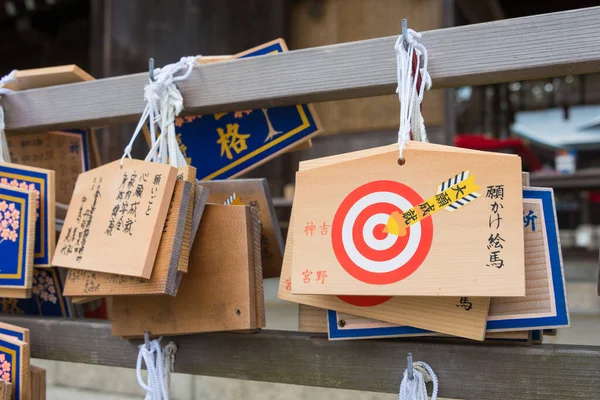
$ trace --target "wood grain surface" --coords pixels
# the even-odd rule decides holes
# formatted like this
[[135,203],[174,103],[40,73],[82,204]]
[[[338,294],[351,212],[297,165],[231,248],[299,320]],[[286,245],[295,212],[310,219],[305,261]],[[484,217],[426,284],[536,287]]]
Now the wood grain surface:
[[[178,83],[184,98],[185,113],[191,115],[237,110],[393,94],[397,86],[396,60],[393,48],[396,36],[305,49],[267,56],[206,64],[197,68],[187,80]],[[600,34],[600,7],[589,8],[422,32],[422,42],[428,50],[430,71],[434,88],[458,87],[599,72],[600,49],[596,39]],[[19,92],[2,96],[7,131],[30,131],[42,128],[58,129],[67,126],[86,126],[136,121],[146,105],[141,95],[148,78],[145,73]],[[22,104],[28,104],[28,112],[22,112]],[[565,27],[557,35],[557,26]]]

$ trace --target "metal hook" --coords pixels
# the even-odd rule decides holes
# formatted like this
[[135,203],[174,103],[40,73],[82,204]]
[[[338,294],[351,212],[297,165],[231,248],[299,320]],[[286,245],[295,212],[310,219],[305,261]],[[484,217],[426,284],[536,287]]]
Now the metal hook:
[[147,329],[144,334],[144,340],[145,346],[147,350],[150,350],[150,343],[149,345],[150,337],[150,333]]
[[403,45],[405,50],[408,50],[408,32],[407,19],[405,18],[403,19],[402,20],[402,29]]
[[413,360],[412,353],[408,353],[407,360],[407,373],[409,380],[413,380],[414,379],[413,368]]
[[155,70],[154,64],[154,60],[153,58],[149,58],[149,63],[148,61],[149,67],[149,75],[150,81],[154,82],[155,81],[154,74],[154,68]]

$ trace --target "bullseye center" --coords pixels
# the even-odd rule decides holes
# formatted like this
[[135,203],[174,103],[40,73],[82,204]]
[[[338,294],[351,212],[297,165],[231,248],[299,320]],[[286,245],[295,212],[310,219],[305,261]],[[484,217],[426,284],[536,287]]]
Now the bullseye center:
[[373,231],[373,237],[378,240],[384,240],[388,235],[389,234],[383,231],[386,227],[386,225],[384,224],[378,224],[374,226]]

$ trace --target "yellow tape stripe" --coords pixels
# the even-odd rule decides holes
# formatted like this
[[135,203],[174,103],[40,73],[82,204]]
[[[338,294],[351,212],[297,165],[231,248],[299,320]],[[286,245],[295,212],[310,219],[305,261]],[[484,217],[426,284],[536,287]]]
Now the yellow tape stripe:
[[474,182],[476,176],[472,175],[466,179],[433,196],[422,203],[406,211],[402,215],[398,212],[392,213],[386,225],[387,231],[398,236],[404,236],[407,227],[413,225],[443,209],[455,202],[464,198],[481,188]]

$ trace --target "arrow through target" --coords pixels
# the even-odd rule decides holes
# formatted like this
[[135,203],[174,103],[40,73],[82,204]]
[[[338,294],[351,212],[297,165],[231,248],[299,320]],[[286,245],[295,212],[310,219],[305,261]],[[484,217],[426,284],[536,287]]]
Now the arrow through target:
[[431,247],[433,236],[433,222],[431,215],[443,208],[453,211],[480,197],[475,191],[480,188],[474,183],[474,176],[470,177],[467,170],[439,185],[437,194],[425,202],[413,189],[399,182],[386,180],[370,182],[355,189],[342,201],[334,217],[331,234],[332,248],[339,263],[351,276],[365,283],[382,285],[398,282],[415,272],[425,259]]

